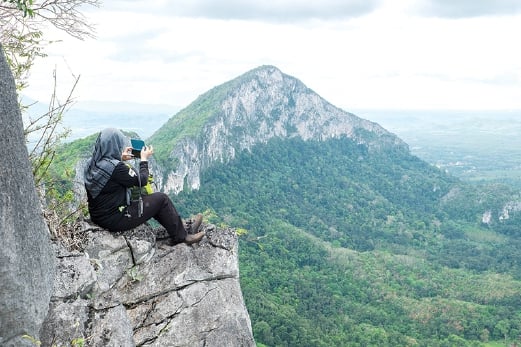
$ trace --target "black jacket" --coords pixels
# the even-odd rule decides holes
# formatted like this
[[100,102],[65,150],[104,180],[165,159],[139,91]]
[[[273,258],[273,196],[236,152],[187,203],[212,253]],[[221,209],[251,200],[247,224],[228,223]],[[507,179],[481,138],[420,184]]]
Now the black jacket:
[[148,165],[147,161],[140,161],[139,178],[134,169],[122,161],[116,166],[109,180],[105,185],[97,197],[93,199],[87,188],[89,212],[92,221],[102,227],[111,230],[125,214],[127,206],[127,188],[138,186],[140,182],[142,186],[146,185],[149,174]]

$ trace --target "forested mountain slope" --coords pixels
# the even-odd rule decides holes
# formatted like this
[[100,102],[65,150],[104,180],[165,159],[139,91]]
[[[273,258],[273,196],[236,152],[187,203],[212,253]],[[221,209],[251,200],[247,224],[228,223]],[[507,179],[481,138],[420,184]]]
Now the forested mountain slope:
[[205,211],[209,221],[245,229],[240,248],[241,283],[257,343],[272,346],[479,346],[495,340],[504,345],[517,341],[521,331],[521,276],[519,195],[506,186],[496,185],[480,186],[468,185],[412,155],[404,142],[378,125],[334,107],[297,80],[269,65],[251,71],[204,94],[173,117],[147,141],[156,147],[156,176],[162,188],[170,193],[183,215]]
[[521,259],[518,253],[521,243],[518,235],[499,232],[480,222],[480,208],[496,203],[477,200],[497,196],[492,192],[479,192],[402,151],[369,152],[347,138],[324,141],[305,141],[296,138],[288,140],[275,139],[240,154],[232,161],[204,172],[200,190],[181,193],[174,198],[185,214],[209,208],[218,215],[216,219],[248,230],[240,246],[242,286],[257,340],[271,346],[285,345],[318,346],[436,346],[473,345],[477,341],[515,339],[521,323],[517,313],[521,306]]

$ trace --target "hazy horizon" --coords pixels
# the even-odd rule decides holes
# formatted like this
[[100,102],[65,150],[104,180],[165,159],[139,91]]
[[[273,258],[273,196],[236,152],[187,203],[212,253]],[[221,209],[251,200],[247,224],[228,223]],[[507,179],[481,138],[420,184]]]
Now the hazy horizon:
[[[71,141],[88,136],[108,127],[115,127],[138,133],[143,139],[147,139],[167,121],[184,107],[164,104],[149,104],[122,102],[82,101],[76,103],[64,114],[63,125],[71,129],[71,133],[67,141]],[[379,124],[387,130],[394,133],[400,137],[405,136],[410,132],[428,132],[433,129],[428,127],[448,127],[462,122],[471,123],[475,121],[477,125],[487,121],[508,121],[521,124],[521,110],[513,110],[509,111],[501,110],[486,110],[482,111],[472,110],[442,110],[378,109],[349,109],[340,107],[345,111],[354,114],[359,117]],[[30,116],[35,117],[47,112],[47,106],[40,102],[30,107],[29,112]]]

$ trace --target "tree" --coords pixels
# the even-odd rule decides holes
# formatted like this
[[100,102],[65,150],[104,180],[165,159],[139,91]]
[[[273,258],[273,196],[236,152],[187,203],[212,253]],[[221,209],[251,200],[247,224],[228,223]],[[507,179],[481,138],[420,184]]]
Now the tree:
[[[49,24],[77,39],[94,36],[94,29],[88,22],[80,10],[84,5],[99,6],[100,0],[0,0],[0,42],[3,46],[8,64],[13,74],[19,98],[22,90],[28,86],[28,76],[35,59],[45,57],[45,49],[48,44],[53,43],[44,39],[44,28]],[[32,163],[34,180],[41,198],[46,208],[44,212],[51,233],[55,236],[60,235],[59,228],[70,215],[69,207],[72,192],[61,193],[55,185],[54,179],[50,176],[48,170],[53,161],[56,149],[64,138],[68,137],[68,129],[60,129],[64,113],[70,108],[73,102],[73,92],[78,82],[79,77],[74,76],[75,81],[64,102],[60,102],[56,92],[56,69],[53,74],[54,86],[50,98],[48,112],[42,115],[34,117],[24,116],[26,141],[31,137],[35,140],[29,149],[30,159]],[[28,106],[23,105],[19,99],[20,109],[25,116]],[[76,211],[82,211],[80,206]]]
[[15,4],[18,10],[22,11],[24,13],[24,17],[28,15],[33,15],[32,8],[31,10],[30,5],[32,5],[33,0],[3,0],[4,4],[6,2],[13,4]]
[[508,321],[506,320],[501,320],[495,325],[494,330],[497,335],[503,337],[506,343],[507,341],[510,328],[510,325]]
[[99,7],[101,0],[45,0],[41,1],[25,0],[1,0],[0,5],[0,40],[2,44],[9,64],[13,73],[18,91],[26,87],[28,74],[36,58],[45,56],[44,48],[51,42],[44,40],[43,29],[49,24],[77,39],[83,39],[87,37],[94,37],[94,27],[88,23],[85,16],[80,12],[81,6],[88,5]]

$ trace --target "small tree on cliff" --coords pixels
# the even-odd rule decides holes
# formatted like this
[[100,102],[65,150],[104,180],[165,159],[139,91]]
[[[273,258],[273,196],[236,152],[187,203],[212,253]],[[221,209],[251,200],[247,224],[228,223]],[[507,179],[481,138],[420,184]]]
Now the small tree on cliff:
[[94,37],[94,27],[87,22],[86,18],[80,10],[82,6],[87,5],[98,7],[100,4],[100,0],[9,0],[0,0],[0,7],[0,41],[4,48],[5,54],[14,76],[18,92],[26,87],[28,74],[36,58],[45,57],[45,47],[52,42],[45,40],[43,29],[49,24],[77,39],[82,40],[87,37]]
[[[49,24],[77,39],[82,39],[94,36],[94,28],[88,22],[80,10],[83,5],[99,6],[101,0],[0,0],[0,42],[3,46],[7,60],[14,77],[18,95],[28,86],[29,73],[36,59],[46,57],[45,48],[52,42],[45,40],[44,29]],[[45,212],[50,231],[57,237],[57,229],[69,213],[68,209],[62,206],[70,201],[71,194],[59,194],[48,172],[54,158],[55,150],[62,140],[68,136],[68,130],[59,127],[62,121],[64,113],[69,109],[73,101],[72,94],[80,77],[75,77],[75,81],[64,101],[60,101],[56,93],[56,71],[53,72],[54,87],[50,94],[49,109],[45,114],[32,118],[26,115],[28,106],[19,101],[24,118],[26,139],[33,138],[29,153],[32,164],[35,183],[43,201],[47,207]]]

